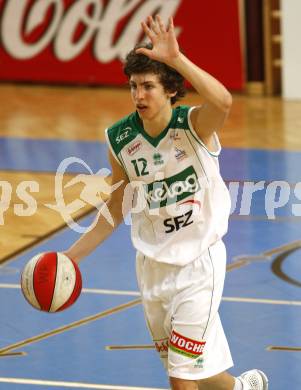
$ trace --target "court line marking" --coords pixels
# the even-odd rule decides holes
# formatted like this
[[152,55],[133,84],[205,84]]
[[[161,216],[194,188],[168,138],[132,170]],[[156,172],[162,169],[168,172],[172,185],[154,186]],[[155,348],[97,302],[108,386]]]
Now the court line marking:
[[[109,351],[122,350],[144,350],[155,349],[155,345],[109,345],[104,348]],[[301,352],[301,347],[283,346],[277,346],[271,345],[267,347],[266,346],[266,350],[270,352],[276,351],[295,352]]]
[[155,349],[155,345],[151,344],[146,344],[148,345],[110,345],[105,347],[106,350],[142,350],[151,349]]
[[141,295],[139,291],[135,291],[117,290],[101,289],[97,289],[85,288],[81,290],[85,293],[99,294],[110,295],[116,295],[135,296],[139,296]]
[[251,298],[239,297],[222,297],[222,300],[228,302],[235,302],[254,303],[268,304],[279,305],[286,305],[301,306],[301,301],[278,300],[270,299]]
[[[259,254],[251,255],[244,254],[240,255],[234,257],[232,262],[227,265],[226,270],[227,272],[235,270],[246,266],[251,263],[256,262],[269,261],[273,255],[282,254],[291,250],[301,248],[301,240],[297,240],[265,251]],[[115,292],[112,290],[87,289],[83,289],[83,291],[88,293],[99,292],[104,294],[119,295],[126,295],[139,296],[139,293],[131,291],[129,292],[125,291],[121,292],[122,291]],[[2,268],[4,271],[9,261],[3,262],[0,259],[0,273]],[[9,288],[20,287],[17,285],[0,284],[0,288],[3,287]],[[18,272],[18,268],[14,270]],[[14,260],[13,257],[10,261]]]
[[[55,227],[48,232],[46,232],[43,236],[39,236],[31,242],[24,245],[19,248],[14,250],[10,253],[4,257],[0,257],[0,265],[5,266],[16,260],[17,257],[26,253],[32,250],[36,247],[47,241],[56,235],[61,234],[63,230],[70,229],[66,223],[63,223]],[[73,218],[75,222],[81,221],[83,219],[87,217],[91,214],[97,210],[93,206],[89,206],[84,210],[77,216]]]
[[[149,344],[151,345],[110,345],[105,347],[105,349],[109,351],[120,350],[142,350],[155,349],[155,345]],[[270,352],[271,351],[277,351],[296,352],[301,352],[301,347],[285,346],[279,346],[271,345],[267,347],[266,346],[266,350]]]
[[[233,302],[256,303],[265,304],[282,305],[286,305],[301,306],[301,301],[289,300],[279,300],[260,298],[238,297],[227,297],[223,296],[222,301],[229,302]],[[140,297],[140,293],[137,291],[115,290],[101,289],[93,289],[85,288],[81,291],[84,293],[88,293],[104,295],[112,295],[131,296],[135,296]],[[20,284],[10,284],[0,283],[0,288],[20,289]],[[1,354],[1,348],[0,351]]]
[[301,347],[297,347],[283,346],[274,346],[272,345],[265,348],[269,351],[279,351],[296,352],[301,352]]
[[258,261],[258,262],[263,261],[270,261],[273,255],[282,254],[293,249],[297,249],[301,247],[301,240],[297,240],[292,242],[267,250],[259,254],[253,255],[239,255],[234,257],[232,262],[227,265],[227,272],[249,265],[251,263]]
[[58,381],[54,381],[34,379],[18,378],[0,377],[0,382],[4,383],[8,383],[32,385],[47,386],[58,387],[81,388],[90,389],[113,390],[167,390],[169,389],[158,388],[136,387],[130,386],[112,385],[100,384],[86,383],[76,382]]
[[294,222],[299,223],[301,219],[300,216],[275,216],[274,218],[270,218],[266,215],[247,215],[231,214],[229,218],[230,220],[241,221],[267,221],[276,223],[287,222]]
[[20,347],[26,346],[53,336],[75,328],[86,324],[96,320],[110,315],[115,313],[132,307],[141,303],[141,299],[137,299],[131,301],[124,304],[119,305],[107,310],[98,313],[91,316],[88,316],[76,321],[44,333],[39,334],[30,338],[23,340],[0,349],[0,355],[11,351],[16,349]]
[[[118,295],[131,296],[135,296],[139,297],[140,293],[137,291],[116,290],[103,289],[87,288],[83,288],[82,291],[84,293],[100,294],[109,295]],[[20,289],[20,284],[12,284],[0,283],[0,288]]]
[[[104,348],[109,351],[120,350],[144,350],[155,349],[155,345],[150,344],[152,345],[109,345]],[[266,346],[266,350],[270,352],[271,351],[277,351],[296,352],[301,352],[301,347],[285,346],[279,346],[271,345],[267,347]]]
[[3,357],[7,357],[22,356],[27,356],[27,353],[25,352],[8,352],[6,353],[0,354],[0,358]]

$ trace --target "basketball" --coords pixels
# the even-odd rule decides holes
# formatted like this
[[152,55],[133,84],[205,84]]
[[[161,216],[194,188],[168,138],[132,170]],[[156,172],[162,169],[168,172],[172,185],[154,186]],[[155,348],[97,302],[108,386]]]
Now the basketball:
[[48,252],[38,254],[28,261],[23,270],[21,276],[21,288],[24,296],[31,306],[39,310],[49,312],[56,312],[61,311],[71,306],[77,299],[81,293],[82,285],[82,278],[79,268],[76,263],[60,252]]

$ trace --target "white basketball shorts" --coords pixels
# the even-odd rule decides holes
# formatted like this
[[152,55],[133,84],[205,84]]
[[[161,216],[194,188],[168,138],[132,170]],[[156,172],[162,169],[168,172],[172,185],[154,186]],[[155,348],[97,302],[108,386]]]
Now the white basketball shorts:
[[144,309],[146,321],[156,348],[169,376],[190,380],[196,380],[211,377],[232,367],[233,363],[228,345],[219,316],[218,311],[223,289],[226,265],[226,251],[223,242],[219,241],[194,261],[185,266],[178,266],[160,262],[151,259],[138,252],[136,262],[138,283],[140,288]]

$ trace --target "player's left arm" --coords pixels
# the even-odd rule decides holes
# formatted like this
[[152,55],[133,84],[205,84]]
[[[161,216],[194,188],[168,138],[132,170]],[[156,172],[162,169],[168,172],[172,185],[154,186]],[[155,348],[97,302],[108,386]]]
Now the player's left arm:
[[153,45],[153,49],[139,48],[136,51],[146,55],[155,60],[163,62],[175,69],[192,85],[201,98],[202,104],[194,108],[191,114],[191,121],[194,129],[202,140],[209,148],[214,145],[213,140],[213,133],[221,129],[232,105],[232,99],[231,95],[223,85],[212,76],[200,68],[186,57],[183,53],[180,52],[175,32],[172,18],[170,18],[167,28],[163,23],[161,18],[157,15],[154,20],[150,15],[145,22],[142,22],[142,27],[145,33],[151,41]]

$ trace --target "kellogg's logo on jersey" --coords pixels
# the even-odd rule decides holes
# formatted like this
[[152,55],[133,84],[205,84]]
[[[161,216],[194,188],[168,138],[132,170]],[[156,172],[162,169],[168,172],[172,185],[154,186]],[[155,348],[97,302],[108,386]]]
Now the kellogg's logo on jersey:
[[173,176],[144,185],[146,199],[148,203],[150,209],[160,208],[175,203],[188,197],[200,190],[200,185],[197,174],[192,165],[181,172]]
[[138,141],[135,142],[130,145],[127,149],[127,151],[128,155],[132,156],[133,155],[140,150],[142,146],[142,142],[138,140]]

